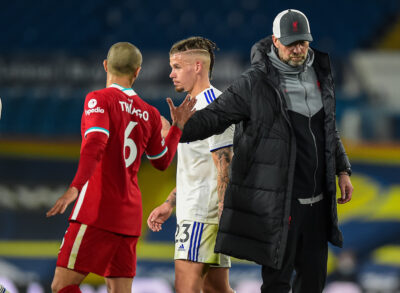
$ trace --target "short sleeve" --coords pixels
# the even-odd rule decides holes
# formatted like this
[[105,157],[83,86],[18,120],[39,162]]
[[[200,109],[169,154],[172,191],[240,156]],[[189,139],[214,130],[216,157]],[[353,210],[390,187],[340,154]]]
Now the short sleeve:
[[158,159],[165,155],[168,150],[167,146],[165,144],[165,140],[162,136],[161,133],[162,125],[160,115],[158,111],[159,110],[153,109],[152,114],[152,133],[149,141],[146,148],[146,154],[148,159],[153,160]]
[[94,92],[88,94],[85,100],[83,118],[83,122],[84,128],[82,129],[85,138],[90,133],[94,132],[98,132],[103,133],[109,136],[109,121],[110,123],[109,114],[109,109],[107,101],[105,97]]
[[222,134],[216,135],[214,135],[209,138],[208,139],[209,148],[210,152],[226,147],[229,147],[233,145],[234,127],[236,126],[232,125],[231,124]]

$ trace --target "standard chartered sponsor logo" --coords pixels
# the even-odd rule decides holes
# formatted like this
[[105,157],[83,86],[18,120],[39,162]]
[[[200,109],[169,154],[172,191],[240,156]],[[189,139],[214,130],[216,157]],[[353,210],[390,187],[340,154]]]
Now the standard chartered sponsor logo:
[[136,109],[133,105],[123,101],[119,101],[119,102],[121,106],[121,110],[124,112],[126,112],[132,115],[135,115],[140,118],[146,121],[148,121],[149,117],[149,113],[147,111],[143,111],[143,113],[141,109]]

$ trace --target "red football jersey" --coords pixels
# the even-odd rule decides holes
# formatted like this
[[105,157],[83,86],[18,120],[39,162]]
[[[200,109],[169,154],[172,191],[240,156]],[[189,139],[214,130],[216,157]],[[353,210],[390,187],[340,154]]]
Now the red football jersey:
[[81,128],[82,138],[82,150],[85,145],[85,137],[92,132],[101,132],[108,136],[108,140],[104,153],[93,174],[82,188],[71,214],[70,220],[75,221],[117,233],[136,236],[140,235],[142,218],[142,208],[141,193],[138,186],[137,177],[142,155],[144,151],[149,159],[156,159],[162,157],[168,150],[161,135],[162,124],[158,110],[145,102],[132,90],[114,84],[107,88],[89,93],[86,98],[82,118]]

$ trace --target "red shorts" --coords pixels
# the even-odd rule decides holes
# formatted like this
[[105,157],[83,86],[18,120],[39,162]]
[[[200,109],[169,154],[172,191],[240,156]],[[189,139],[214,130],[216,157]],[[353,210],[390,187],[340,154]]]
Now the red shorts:
[[114,233],[91,226],[75,222],[71,222],[67,230],[60,248],[57,262],[57,266],[63,267],[85,274],[91,272],[106,277],[120,277],[131,278],[135,276],[136,270],[136,245],[138,240],[138,236],[128,236]]

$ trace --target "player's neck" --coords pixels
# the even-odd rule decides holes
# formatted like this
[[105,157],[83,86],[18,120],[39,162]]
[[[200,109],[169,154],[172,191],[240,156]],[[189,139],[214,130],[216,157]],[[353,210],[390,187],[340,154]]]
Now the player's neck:
[[108,87],[112,85],[112,84],[116,84],[122,87],[127,88],[131,88],[133,84],[133,82],[131,79],[124,77],[113,76],[109,76],[107,79],[106,86]]
[[202,79],[195,83],[195,84],[191,91],[187,93],[194,97],[196,96],[211,86],[210,83],[208,76],[207,78]]

